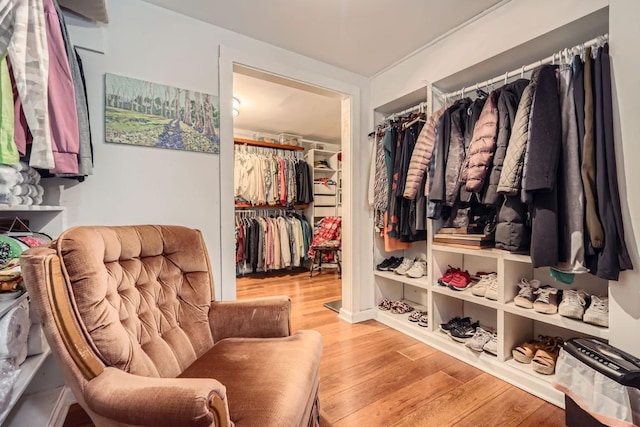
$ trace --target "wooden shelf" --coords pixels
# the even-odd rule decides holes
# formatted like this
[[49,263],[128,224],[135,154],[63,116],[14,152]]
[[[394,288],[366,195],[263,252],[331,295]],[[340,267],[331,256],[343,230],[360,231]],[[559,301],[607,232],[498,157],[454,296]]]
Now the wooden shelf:
[[253,146],[270,148],[277,149],[295,151],[303,151],[304,147],[300,146],[284,145],[276,143],[269,142],[263,141],[257,141],[248,139],[238,138],[234,138],[234,145],[246,145]]
[[[275,205],[254,205],[247,203],[235,203],[235,208],[240,209],[291,209],[291,206]],[[297,210],[303,210],[308,208],[310,204],[296,204],[292,207]]]

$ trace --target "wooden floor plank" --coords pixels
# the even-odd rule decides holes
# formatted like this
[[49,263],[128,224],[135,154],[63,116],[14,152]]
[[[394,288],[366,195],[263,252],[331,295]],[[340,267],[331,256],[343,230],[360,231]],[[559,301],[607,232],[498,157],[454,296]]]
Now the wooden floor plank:
[[552,427],[565,426],[565,411],[553,405],[545,403],[532,414],[520,423],[517,427]]
[[532,397],[525,391],[518,389],[508,389],[503,393],[498,395],[487,401],[477,410],[472,412],[455,425],[457,427],[476,427],[480,425],[508,427],[515,427],[543,405],[544,401],[540,399]]
[[409,414],[424,404],[461,384],[459,381],[440,371],[390,393],[333,424],[338,427],[381,426],[389,426],[398,420],[398,414]]
[[[434,399],[392,425],[396,427],[435,426],[440,427],[451,426],[473,412],[478,410],[489,399],[507,390],[510,386],[505,382],[484,373],[472,380]],[[493,424],[477,424],[489,426]]]

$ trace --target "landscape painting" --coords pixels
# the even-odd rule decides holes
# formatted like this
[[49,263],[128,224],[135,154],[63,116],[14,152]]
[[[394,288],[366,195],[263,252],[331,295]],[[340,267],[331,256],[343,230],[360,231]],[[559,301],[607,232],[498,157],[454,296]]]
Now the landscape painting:
[[219,154],[219,97],[212,95],[163,85],[111,74],[105,74],[105,138],[106,142]]

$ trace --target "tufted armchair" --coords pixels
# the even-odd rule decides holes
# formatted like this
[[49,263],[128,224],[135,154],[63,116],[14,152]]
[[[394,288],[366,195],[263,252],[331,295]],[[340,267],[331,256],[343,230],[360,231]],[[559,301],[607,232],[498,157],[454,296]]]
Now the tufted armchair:
[[124,226],[119,227],[77,227],[66,231],[48,248],[36,248],[26,251],[21,259],[23,275],[35,309],[41,316],[47,339],[64,372],[67,384],[97,426],[316,426],[318,422],[317,395],[322,338],[316,331],[300,331],[290,334],[290,299],[279,297],[229,302],[213,302],[213,282],[206,247],[199,231],[177,226]]

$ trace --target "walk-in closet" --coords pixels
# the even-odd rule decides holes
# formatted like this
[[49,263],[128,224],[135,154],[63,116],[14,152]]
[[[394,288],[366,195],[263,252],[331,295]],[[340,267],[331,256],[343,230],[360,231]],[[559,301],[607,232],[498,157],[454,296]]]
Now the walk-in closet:
[[[236,235],[236,268],[238,277],[256,273],[279,274],[302,269],[312,269],[315,255],[312,245],[318,243],[322,233],[317,233],[327,224],[334,224],[331,235],[324,240],[331,241],[339,248],[341,244],[340,224],[342,195],[341,182],[341,135],[340,131],[341,103],[337,94],[238,66],[234,73],[234,187]],[[321,254],[326,271],[337,267],[339,254]]]

